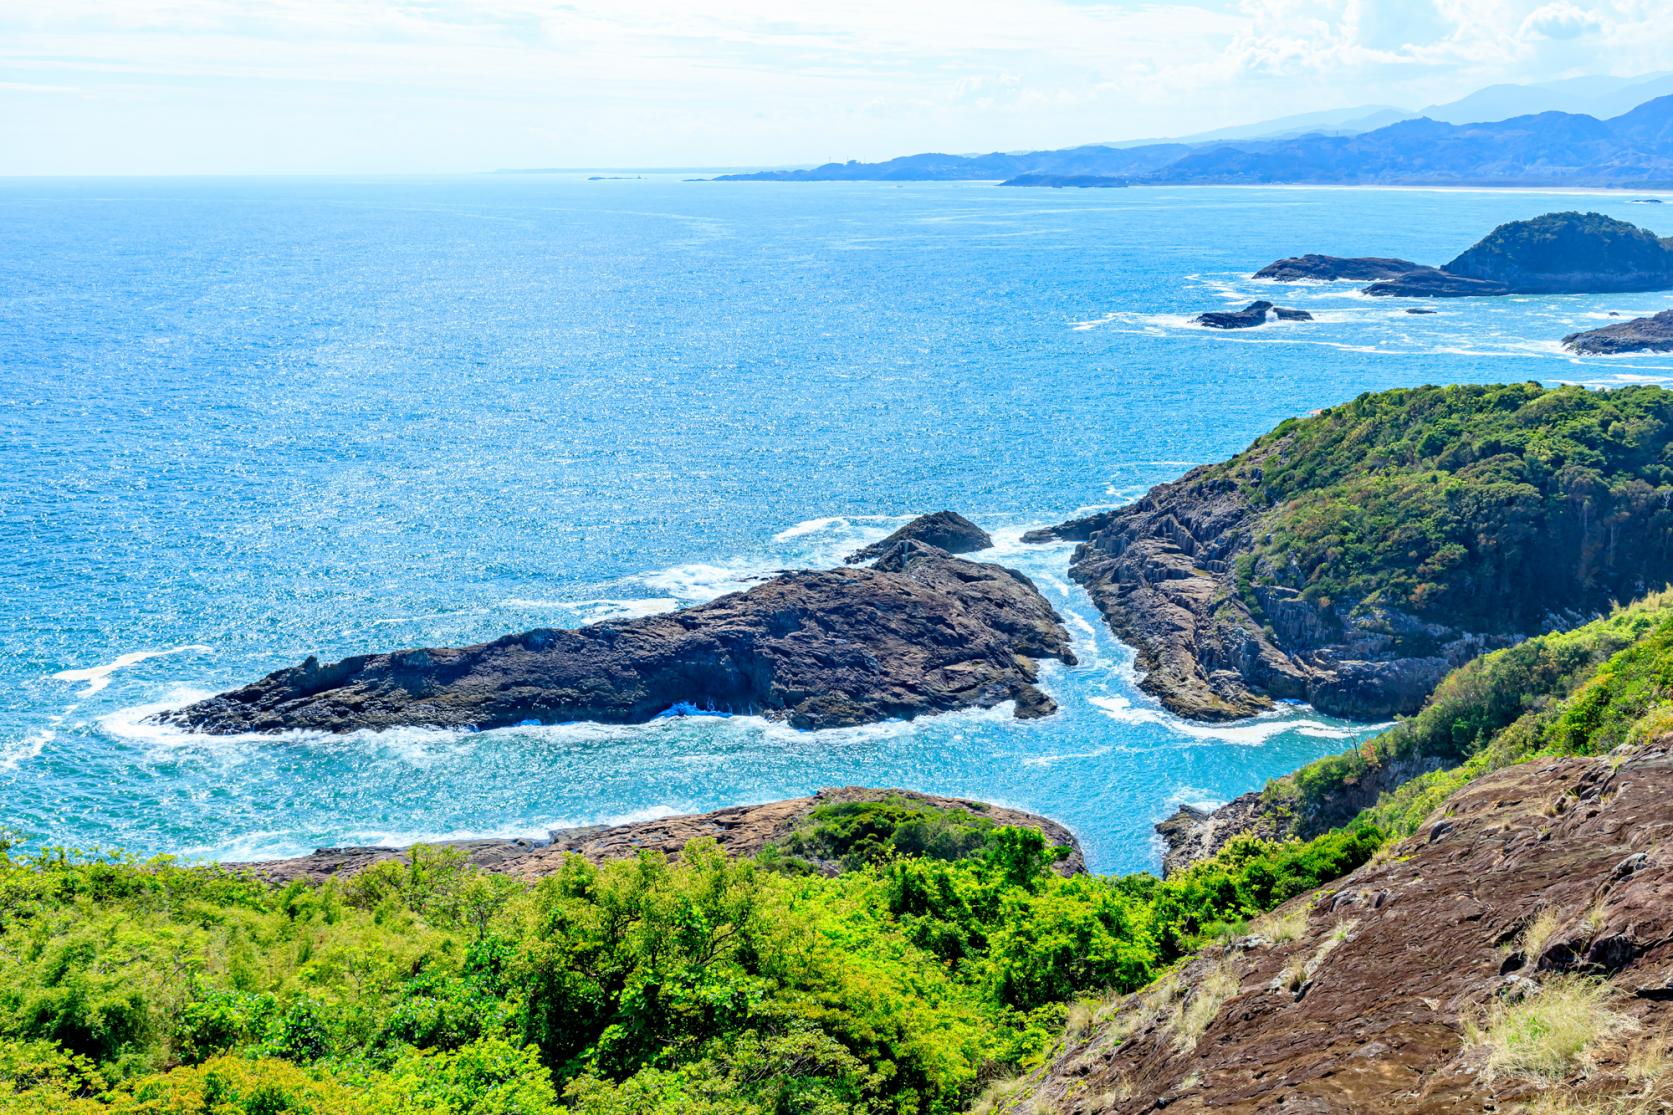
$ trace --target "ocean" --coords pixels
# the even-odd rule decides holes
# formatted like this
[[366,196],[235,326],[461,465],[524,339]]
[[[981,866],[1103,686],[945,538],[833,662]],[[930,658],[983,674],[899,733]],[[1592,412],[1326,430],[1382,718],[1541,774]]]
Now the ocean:
[[[689,812],[861,783],[966,795],[1038,811],[1070,825],[1097,871],[1154,870],[1160,850],[1150,826],[1183,803],[1216,804],[1376,730],[1295,707],[1231,726],[1185,724],[1135,689],[1132,660],[1066,573],[1071,546],[1023,546],[1023,530],[1123,502],[1199,463],[1226,457],[1278,422],[1371,390],[1438,382],[1532,380],[1600,385],[1673,380],[1673,357],[1569,358],[1555,342],[1571,330],[1667,308],[1666,295],[1550,296],[1435,303],[1433,316],[1356,294],[1354,284],[1276,287],[1247,277],[1271,259],[1307,251],[1445,261],[1499,223],[1556,209],[1595,209],[1673,234],[1673,206],[1634,205],[1629,194],[1230,187],[1057,191],[958,183],[707,184],[672,175],[596,182],[579,173],[427,179],[9,180],[0,185],[0,822],[33,842],[239,860],[299,853],[324,845],[543,833],[549,828]],[[1000,539],[990,557],[1026,571],[1064,614],[1083,663],[1044,674],[1063,711],[1029,723],[998,710],[807,733],[748,717],[675,717],[643,725],[213,738],[146,724],[146,716],[303,659],[486,638],[698,603],[787,567],[827,566],[917,514],[947,507],[971,516]],[[1224,335],[1188,325],[1188,315],[1260,298],[1311,310],[1318,320]]]

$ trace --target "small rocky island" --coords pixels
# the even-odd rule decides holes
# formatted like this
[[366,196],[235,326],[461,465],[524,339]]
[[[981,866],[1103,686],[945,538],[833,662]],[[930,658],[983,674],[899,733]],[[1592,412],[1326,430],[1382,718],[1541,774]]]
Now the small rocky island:
[[1269,320],[1292,321],[1311,321],[1314,317],[1306,311],[1275,306],[1270,301],[1260,300],[1251,303],[1241,311],[1204,312],[1193,318],[1192,323],[1211,328],[1230,330],[1256,327],[1264,324]]
[[[1634,448],[1673,440],[1673,394],[1649,387],[1602,392],[1519,384],[1418,389],[1369,394],[1311,417],[1287,421],[1236,456],[1155,487],[1137,503],[1024,535],[1026,542],[1078,541],[1069,572],[1088,592],[1116,635],[1135,648],[1143,688],[1180,716],[1225,721],[1256,714],[1280,698],[1307,701],[1324,713],[1368,721],[1416,711],[1444,674],[1471,657],[1553,627],[1565,627],[1673,580],[1673,529],[1663,510],[1673,493],[1657,456]],[[1617,421],[1634,423],[1631,439],[1590,435]]]
[[1036,686],[1038,658],[1074,663],[1068,634],[1051,606],[1024,575],[996,565],[970,562],[910,539],[897,544],[870,568],[786,572],[750,589],[681,611],[570,629],[538,629],[463,648],[426,648],[358,656],[325,665],[311,658],[243,687],[159,716],[165,722],[213,734],[314,730],[337,732],[407,726],[486,729],[524,724],[584,721],[638,724],[675,710],[764,715],[807,730],[851,725],[1014,702],[1017,717],[1048,716],[1056,704]]
[[1562,339],[1563,346],[1570,351],[1581,354],[1606,355],[1639,352],[1673,352],[1673,309],[1656,314],[1568,335]]
[[1309,280],[1374,279],[1364,292],[1374,296],[1438,298],[1537,293],[1581,293],[1647,291],[1673,288],[1673,240],[1659,238],[1648,230],[1601,214],[1569,211],[1503,224],[1447,264],[1431,267],[1391,258],[1308,255],[1278,261],[1254,273],[1256,278],[1288,282]]
[[993,544],[991,536],[972,521],[953,511],[944,510],[916,518],[883,539],[853,552],[844,561],[850,565],[873,561],[883,556],[905,541],[915,541],[957,555],[989,549]]

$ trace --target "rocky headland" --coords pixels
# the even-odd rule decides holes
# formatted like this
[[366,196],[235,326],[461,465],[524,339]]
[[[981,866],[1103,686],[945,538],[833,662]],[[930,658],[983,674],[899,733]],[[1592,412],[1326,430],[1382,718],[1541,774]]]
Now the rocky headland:
[[996,565],[969,562],[918,541],[899,542],[872,567],[784,573],[750,589],[690,609],[573,629],[538,629],[463,648],[426,648],[352,657],[324,665],[312,658],[253,683],[160,716],[163,722],[214,734],[311,730],[338,732],[412,725],[478,729],[576,721],[638,723],[680,710],[762,715],[801,728],[829,728],[1014,702],[1017,717],[1041,717],[1055,710],[1054,701],[1036,686],[1038,658],[1074,663],[1068,634],[1051,606],[1024,575]]
[[[558,871],[569,854],[580,855],[595,863],[630,857],[648,849],[674,858],[693,839],[712,839],[731,856],[753,856],[771,845],[780,845],[811,825],[815,811],[824,807],[866,802],[903,803],[967,815],[995,825],[1037,829],[1051,844],[1069,847],[1070,854],[1054,866],[1062,875],[1085,872],[1084,857],[1071,830],[1039,815],[982,802],[898,789],[851,787],[821,789],[812,796],[610,826],[602,825],[552,830],[545,839],[488,839],[444,842],[431,846],[457,849],[473,865],[489,872],[533,880]],[[351,875],[382,861],[405,859],[411,849],[385,846],[324,848],[302,857],[226,865],[281,885],[300,879],[312,882]],[[836,874],[841,864],[816,858],[814,865],[825,874]]]
[[1310,321],[1314,318],[1308,311],[1279,307],[1268,301],[1258,300],[1239,311],[1226,311],[1206,312],[1193,317],[1192,322],[1206,327],[1220,329],[1237,329],[1257,327],[1264,324],[1269,320],[1294,321]]
[[1656,314],[1568,335],[1562,339],[1562,345],[1572,353],[1604,355],[1638,352],[1673,352],[1673,309]]
[[1673,288],[1673,240],[1662,239],[1646,229],[1596,213],[1570,212],[1549,214],[1501,225],[1450,262],[1434,267],[1388,258],[1350,258],[1310,255],[1277,261],[1255,273],[1255,277],[1284,281],[1362,278],[1376,280],[1364,289],[1369,295],[1426,298],[1487,296],[1526,293],[1578,293],[1643,291]]
[[943,510],[916,518],[881,540],[858,550],[844,558],[847,564],[858,564],[874,561],[893,550],[899,543],[910,540],[932,546],[951,554],[960,555],[988,549],[993,545],[992,538],[987,532],[967,518],[951,510]]
[[[1026,535],[1027,541],[1076,540],[1070,576],[1085,587],[1115,633],[1136,650],[1142,688],[1179,715],[1206,720],[1235,719],[1263,711],[1276,699],[1303,700],[1329,714],[1368,720],[1415,712],[1447,671],[1480,653],[1555,627],[1572,627],[1673,577],[1673,523],[1661,512],[1673,489],[1652,446],[1673,435],[1673,394],[1512,386],[1425,388],[1368,395],[1308,418],[1288,421],[1228,462],[1198,468],[1127,506]],[[1645,436],[1592,425],[1630,414]]]
[[[1264,917],[1229,943],[1211,945],[1172,976],[1135,995],[1112,1000],[1072,1033],[1064,1050],[1021,1089],[1017,1108],[1085,1115],[1106,1111],[1269,1112],[1452,1113],[1525,1110],[1544,1092],[1598,1105],[1537,1110],[1652,1111],[1661,1107],[1628,1103],[1666,1082],[1645,1078],[1635,1058],[1656,1045],[1673,987],[1673,856],[1665,801],[1673,792],[1673,752],[1665,739],[1629,757],[1569,758],[1524,763],[1479,779],[1451,797],[1413,836],[1357,871]],[[1578,1026],[1569,1046],[1544,1040],[1553,1025]]]

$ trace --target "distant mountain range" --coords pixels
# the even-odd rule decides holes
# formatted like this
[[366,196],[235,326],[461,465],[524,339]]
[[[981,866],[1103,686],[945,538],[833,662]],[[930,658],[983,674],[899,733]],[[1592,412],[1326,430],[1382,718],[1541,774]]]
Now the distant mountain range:
[[1609,119],[1550,110],[1492,122],[1457,124],[1426,117],[1401,121],[1358,134],[1308,134],[1288,138],[1156,143],[1127,147],[1092,145],[1058,150],[977,155],[918,154],[876,163],[833,163],[811,169],[766,171],[722,176],[721,180],[785,181],[836,180],[998,180],[1014,185],[1306,184],[1673,187],[1673,95],[1665,95]]

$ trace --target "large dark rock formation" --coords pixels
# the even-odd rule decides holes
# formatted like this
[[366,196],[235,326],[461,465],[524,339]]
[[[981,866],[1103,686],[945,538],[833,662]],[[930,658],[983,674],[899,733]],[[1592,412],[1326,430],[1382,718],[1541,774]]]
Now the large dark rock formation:
[[1493,296],[1514,293],[1510,288],[1501,283],[1454,274],[1441,268],[1420,267],[1395,278],[1374,283],[1365,288],[1365,294],[1382,297],[1435,298]]
[[1304,321],[1314,320],[1308,311],[1278,307],[1268,301],[1260,300],[1251,303],[1241,311],[1219,311],[1202,313],[1192,319],[1193,323],[1216,329],[1234,329],[1251,328],[1265,324],[1270,317],[1277,320]]
[[[843,787],[820,790],[812,796],[610,826],[603,825],[552,830],[545,839],[492,839],[444,842],[443,846],[459,850],[474,865],[491,872],[533,880],[559,870],[568,854],[578,854],[594,862],[631,857],[646,849],[674,856],[692,839],[714,839],[727,854],[748,857],[785,840],[807,824],[811,813],[819,807],[846,803],[903,800],[940,809],[969,812],[999,825],[1038,829],[1052,844],[1070,847],[1072,853],[1054,866],[1063,875],[1085,871],[1083,853],[1070,829],[1036,814],[976,801],[894,789]],[[379,862],[406,857],[408,848],[360,846],[321,849],[307,856],[234,865],[280,885],[298,878],[317,883],[329,877],[352,875]],[[821,863],[821,869],[834,874],[840,865]]]
[[[1214,945],[1151,988],[1108,1004],[1012,1099],[1016,1110],[1047,1110],[1067,1115],[1157,1111],[1243,1115],[1273,1112],[1433,1115],[1530,1110],[1542,1090],[1565,1111],[1656,1111],[1637,1061],[1646,1049],[1664,1050],[1667,1002],[1673,998],[1673,858],[1666,803],[1673,794],[1673,757],[1665,740],[1634,756],[1534,761],[1482,778],[1455,795],[1412,838],[1337,882],[1294,901],[1229,944]],[[1603,982],[1609,1014],[1588,1015],[1582,1070],[1545,1080],[1537,1072],[1487,1071],[1488,1044],[1473,1040],[1493,1005],[1542,995],[1576,976]],[[1537,1015],[1517,1037],[1530,1045],[1558,1015]]]
[[893,549],[898,543],[909,540],[920,542],[953,554],[964,554],[990,548],[993,543],[990,534],[963,516],[948,509],[918,517],[884,538],[849,555],[845,560],[849,565],[873,561]]
[[1656,314],[1566,336],[1562,340],[1563,346],[1573,352],[1584,354],[1614,354],[1638,352],[1673,352],[1673,309]]
[[1302,256],[1283,259],[1268,265],[1255,273],[1254,278],[1285,282],[1354,280],[1359,281],[1372,281],[1394,278],[1420,268],[1420,264],[1397,258],[1367,257],[1344,258],[1317,254],[1307,254]]
[[485,729],[531,722],[645,722],[673,708],[759,714],[802,728],[826,728],[1016,701],[1017,716],[1046,716],[1056,705],[1035,686],[1037,657],[1073,662],[1069,638],[1050,605],[1023,575],[995,565],[971,563],[910,541],[898,545],[887,568],[792,572],[701,606],[644,618],[595,624],[575,630],[539,629],[464,648],[429,648],[353,657],[323,665],[314,659],[161,717],[167,722],[216,734],[304,729],[334,731],[414,725]]

